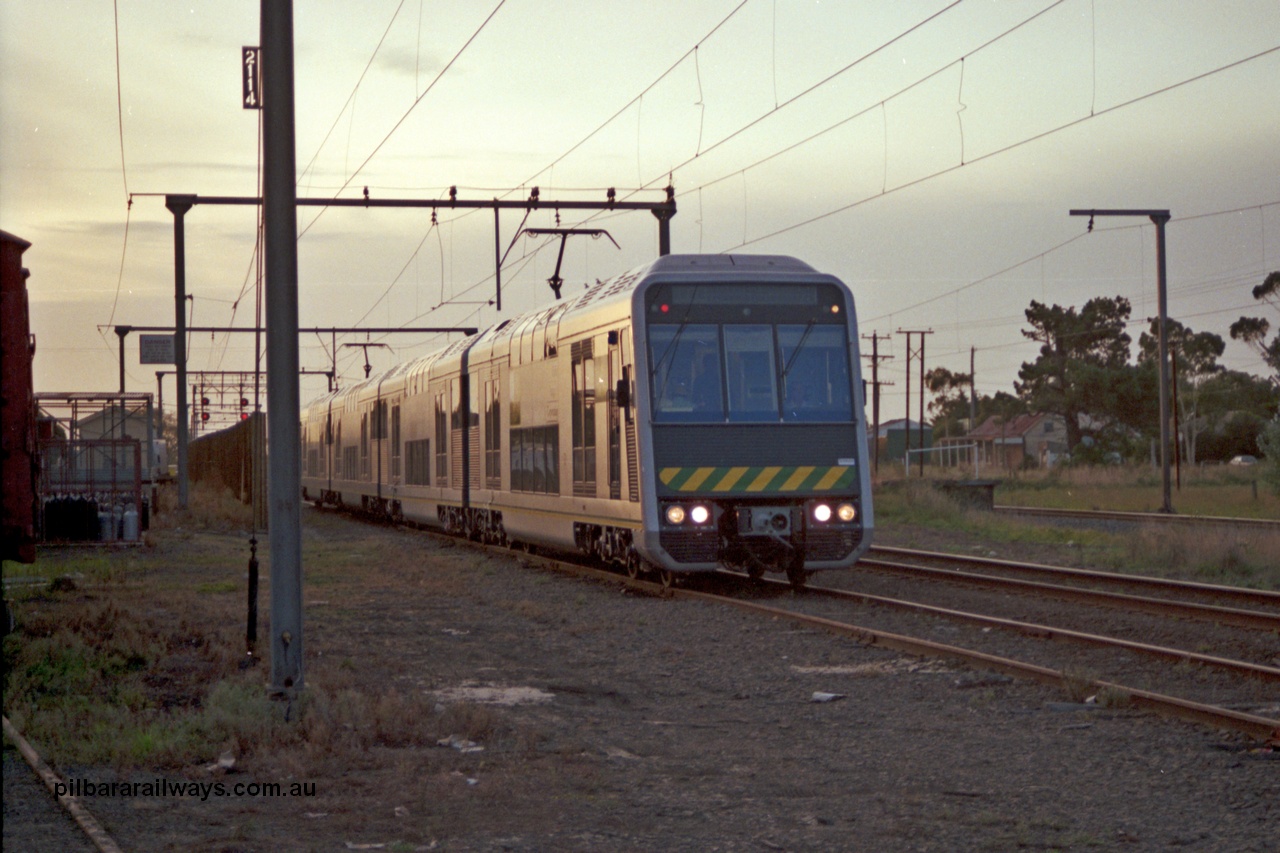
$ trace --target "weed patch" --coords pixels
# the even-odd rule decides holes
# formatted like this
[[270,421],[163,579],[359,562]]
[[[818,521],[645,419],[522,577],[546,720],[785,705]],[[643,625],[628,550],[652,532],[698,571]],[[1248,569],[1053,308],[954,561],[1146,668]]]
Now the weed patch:
[[[1153,525],[1116,533],[996,515],[960,504],[927,483],[899,481],[876,492],[877,522],[886,530],[912,538],[920,529],[956,535],[981,543],[977,556],[1009,545],[1070,550],[1070,555],[1057,561],[1069,565],[1087,564],[1122,571],[1268,589],[1280,589],[1280,537],[1271,532],[1241,529],[1210,530]],[[1031,481],[1033,490],[1055,480],[1045,477]],[[1072,483],[1067,472],[1056,481],[1060,486]],[[1114,471],[1107,476],[1119,478],[1121,474]]]

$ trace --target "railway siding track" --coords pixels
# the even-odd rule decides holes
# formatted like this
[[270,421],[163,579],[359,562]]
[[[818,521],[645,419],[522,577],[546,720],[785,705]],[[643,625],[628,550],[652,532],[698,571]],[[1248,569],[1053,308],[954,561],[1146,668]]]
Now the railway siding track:
[[1251,518],[1192,515],[1123,511],[1076,510],[1004,505],[997,505],[992,509],[998,514],[1056,521],[1130,526],[1140,524],[1250,529],[1280,533],[1280,520]]
[[957,574],[977,569],[1081,583],[1092,583],[1113,586],[1122,586],[1212,599],[1216,601],[1228,600],[1243,605],[1274,609],[1280,615],[1280,591],[1256,589],[1148,576],[952,554],[895,547],[874,546],[869,550],[872,555],[899,557],[946,567]]
[[997,627],[1039,639],[1066,639],[1079,642],[1112,647],[1171,660],[1208,666],[1266,679],[1280,681],[1280,668],[1195,652],[1128,640],[1064,628],[957,610],[852,591],[813,587],[809,591],[814,594],[900,608],[989,627]]
[[[1069,673],[1025,661],[954,645],[862,626],[749,601],[689,590],[676,590],[675,595],[717,602],[779,618],[786,618],[816,627],[853,637],[863,642],[911,654],[949,659],[1056,687],[1065,687],[1072,677]],[[1132,706],[1167,716],[1239,732],[1272,745],[1280,745],[1280,720],[1229,708],[1217,706],[1100,679],[1090,679],[1090,685],[1097,690],[1125,696]]]
[[[1265,631],[1280,631],[1280,611],[1252,610],[1197,602],[1142,596],[1072,585],[1058,584],[992,575],[968,570],[974,564],[966,558],[959,558],[946,568],[874,559],[860,561],[859,566],[896,574],[1018,591],[1064,600],[1069,600],[1164,616],[1176,616]],[[1203,589],[1178,587],[1165,584],[1161,588],[1170,591],[1204,593]],[[945,562],[945,555],[925,554],[924,559]],[[1062,576],[1051,567],[1039,567],[1052,570],[1045,573],[1052,577]],[[1254,596],[1245,596],[1251,601],[1267,601]],[[1013,564],[1007,564],[1007,568],[1024,568]],[[1107,577],[1094,579],[1110,581]]]
[[[915,655],[946,659],[1059,688],[1078,690],[1084,681],[1095,694],[1113,696],[1131,707],[1221,729],[1235,731],[1271,745],[1280,745],[1280,712],[1274,717],[1252,712],[1251,708],[1268,704],[1264,701],[1211,703],[1116,680],[1081,676],[1079,667],[1056,668],[1007,654],[933,640],[927,637],[847,621],[847,614],[813,612],[813,603],[846,594],[812,585],[806,593],[794,594],[784,582],[775,581],[722,591],[694,588],[694,584],[667,587],[657,581],[629,578],[611,571],[538,555],[521,556],[523,560],[552,570],[617,583],[649,594],[703,601],[729,606],[848,636],[865,643]],[[999,626],[1031,640],[1068,639],[1107,649],[1160,657],[1162,667],[1171,659],[1189,665],[1193,672],[1214,668],[1239,681],[1273,684],[1280,680],[1280,667],[1234,660],[1190,651],[1137,643],[1099,635],[980,614],[952,612],[916,602],[875,601],[863,596],[864,603],[910,607],[915,614],[932,620],[961,618],[976,624],[979,632],[988,632]],[[742,594],[744,588],[769,590],[776,603],[768,603]],[[728,579],[745,585],[745,576],[723,573],[707,579],[713,582]],[[835,606],[848,606],[847,599]]]

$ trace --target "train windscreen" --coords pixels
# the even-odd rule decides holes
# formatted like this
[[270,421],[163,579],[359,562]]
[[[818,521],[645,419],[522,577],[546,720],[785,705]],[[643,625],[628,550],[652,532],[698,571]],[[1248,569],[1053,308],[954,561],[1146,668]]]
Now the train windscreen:
[[847,422],[853,418],[851,375],[844,302],[838,289],[827,285],[717,286],[678,285],[656,288],[649,300],[648,331],[654,421],[672,423],[718,423]]

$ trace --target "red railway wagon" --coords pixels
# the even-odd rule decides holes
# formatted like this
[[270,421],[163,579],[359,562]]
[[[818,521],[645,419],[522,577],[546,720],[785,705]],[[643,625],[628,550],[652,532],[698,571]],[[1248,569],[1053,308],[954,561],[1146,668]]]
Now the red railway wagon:
[[0,290],[0,442],[0,526],[3,536],[2,558],[29,564],[35,561],[36,486],[38,467],[36,446],[32,362],[36,344],[30,330],[26,282],[29,272],[22,265],[22,255],[32,244],[14,235],[0,230],[0,262],[2,286]]

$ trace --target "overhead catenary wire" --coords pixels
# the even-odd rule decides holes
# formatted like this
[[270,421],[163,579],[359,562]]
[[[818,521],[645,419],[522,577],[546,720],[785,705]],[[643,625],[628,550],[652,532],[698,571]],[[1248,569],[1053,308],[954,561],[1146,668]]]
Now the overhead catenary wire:
[[[644,96],[651,91],[677,68],[691,57],[695,60],[695,68],[697,68],[698,49],[719,31],[746,5],[747,0],[745,0],[732,10],[691,48],[664,71],[639,93],[631,99],[593,130],[549,164],[524,181],[521,186],[533,184],[543,174],[554,169],[561,162],[566,159],[602,130],[625,113],[632,107],[642,103]],[[763,120],[773,113],[785,108],[825,85],[858,65],[931,22],[960,4],[961,0],[956,0],[947,6],[912,25],[895,36],[852,62],[778,105],[771,111],[757,118],[750,123],[718,141],[704,151],[701,150],[701,140],[699,136],[699,152],[694,159],[698,156],[716,148]],[[363,164],[340,188],[339,192],[348,187],[354,177],[363,168]],[[1060,4],[1066,0],[1057,0],[1032,18],[1036,17],[1051,8]],[[633,195],[654,182],[650,181],[639,189],[631,191],[628,195]],[[589,222],[598,217],[590,216],[580,221]],[[320,216],[307,225],[308,229]],[[638,148],[637,155],[638,162],[640,153]],[[745,171],[741,174],[745,181]],[[745,182],[743,189],[745,194],[746,189]],[[379,301],[386,296],[385,292]],[[744,240],[746,235],[744,231]]]
[[[749,240],[746,239],[748,235],[744,232],[743,236],[744,242],[740,245],[746,245],[750,242],[757,242],[759,238],[756,240],[747,241]],[[445,304],[444,295],[443,297],[443,292],[442,290],[441,299],[441,305]],[[344,186],[338,190],[340,191],[351,183],[349,180],[348,183],[343,185]],[[741,169],[740,169],[735,173],[740,175],[744,174],[743,173]],[[964,158],[963,149],[962,150],[961,159],[963,165]],[[779,106],[776,102],[777,100],[775,95],[775,108],[779,107]],[[1091,111],[1091,116],[1095,111],[1095,110],[1091,108],[1090,113]],[[397,13],[399,13],[399,7],[397,7]],[[442,288],[443,286],[443,275],[442,277]],[[695,53],[695,62],[696,60],[696,51]],[[1043,253],[1040,257],[1043,259]],[[375,308],[378,303],[375,303]],[[963,127],[961,131],[963,134]],[[572,148],[571,150],[569,153],[572,153]],[[971,284],[968,286],[972,286],[972,282]],[[471,286],[475,288],[475,285]],[[416,85],[415,87],[415,92],[416,90]],[[437,308],[441,306],[436,306]],[[914,307],[918,307],[916,306],[911,306]],[[776,85],[776,81],[775,79],[775,83]],[[399,276],[397,276],[398,280]],[[372,308],[369,310],[373,310]],[[999,273],[995,274],[998,275]],[[776,13],[776,8],[775,11]],[[394,16],[393,19],[394,21]],[[384,36],[385,38],[385,33]],[[701,147],[700,145],[699,148]],[[744,188],[745,190],[745,185]],[[467,288],[470,289],[472,288]],[[385,298],[385,293],[384,296]],[[909,310],[911,309],[906,309]]]
[[[1013,270],[1046,257],[1088,236],[1130,230],[1146,228],[1147,224],[1128,224],[1095,229],[1091,232],[1078,234],[1053,246],[994,272],[969,282],[961,286],[892,312],[865,319],[862,323],[874,323],[887,317],[907,313],[928,304],[959,293],[978,285],[995,279]],[[1170,226],[1209,218],[1235,214],[1268,207],[1280,205],[1280,200],[1262,204],[1190,215],[1171,220]],[[1180,288],[1174,287],[1175,292],[1180,292]]]
[[[342,116],[353,102],[366,76],[374,63],[404,4],[404,0],[400,0],[376,46],[346,101],[336,115],[332,124],[317,148],[316,152],[306,166],[300,171],[297,184],[301,185],[307,175],[312,169],[332,134],[341,120]],[[415,76],[418,71],[415,65]]]
[[[590,132],[547,165],[517,186],[522,187],[532,185],[545,173],[553,171],[557,165],[567,158],[643,99],[644,95],[651,91],[692,56],[696,66],[698,48],[710,39],[745,7],[750,0],[742,0],[687,51],[643,89],[640,93],[633,97]],[[499,199],[509,196],[514,190],[508,188],[477,188],[485,192],[494,192]],[[630,197],[646,189],[642,186],[622,190],[625,197]],[[607,188],[574,188],[573,191],[586,191],[601,192]],[[548,246],[554,245],[554,241],[548,240],[541,243],[535,251],[539,251]],[[476,211],[466,211],[458,219],[472,215]],[[339,188],[339,192],[349,185],[349,181]]]
[[888,189],[877,195],[869,196],[760,236],[746,240],[732,248],[736,248],[764,241],[853,209],[869,202],[918,185],[982,161],[1005,154],[1011,151],[1089,121],[1132,106],[1147,100],[1279,52],[1280,44],[1238,60],[1146,93],[1085,116],[1080,117],[978,156],[966,163],[958,163]]
[[[423,91],[359,165],[346,179],[338,192],[334,194],[334,199],[348,187],[399,129],[417,107],[485,29],[505,4],[506,0],[500,0],[479,26],[438,73]],[[298,239],[302,238],[323,215],[328,208],[323,206],[319,212],[298,234]]]
[[[934,21],[960,4],[961,0],[952,3],[912,25],[893,37],[778,105],[744,124],[704,149],[699,136],[698,149],[693,156],[676,165],[668,167],[643,184],[641,188],[651,188],[657,183],[686,167],[769,118],[808,96]],[[908,92],[970,57],[1008,37],[1066,1],[1057,0],[965,53],[961,58],[948,62],[891,95],[798,142],[790,144],[744,167],[736,167],[719,178],[683,190],[677,197],[681,197],[740,175],[784,154],[796,149],[875,109],[880,109],[883,113],[888,102]],[[888,144],[886,123],[884,187],[880,195],[888,194]],[[583,220],[589,222],[604,217],[604,214],[596,214]],[[747,240],[745,236],[741,246],[763,239]]]
[[114,298],[107,326],[113,326],[122,285],[128,246],[132,201],[129,191],[127,165],[125,150],[120,62],[119,18],[118,0],[113,0],[113,18],[117,119],[121,170],[124,194],[126,202],[126,212],[120,262]]
[[696,58],[698,48],[709,40],[747,5],[748,0],[743,0],[718,23],[692,47],[673,63],[638,94],[628,101],[593,130],[547,165],[522,182],[521,186],[534,184],[541,175],[553,169],[640,101],[648,93],[692,56]]
[[[641,185],[646,188],[651,188],[666,176],[681,169],[726,144],[767,119],[798,102],[912,34],[936,20],[961,4],[962,0],[956,0],[945,7],[917,22],[878,46],[738,128],[705,148],[699,146],[699,150],[691,157],[677,165],[665,168],[658,175]],[[1052,4],[1013,28],[1009,32],[1038,17],[1067,0],[1056,0]],[[744,169],[735,169],[731,174],[736,174]],[[1003,38],[1008,32],[992,40]],[[988,45],[984,44],[978,50]]]
[[[1052,254],[1084,236],[1104,235],[1109,232],[1147,228],[1146,224],[1136,225],[1123,225],[1086,232],[991,274],[901,310],[863,320],[864,325],[883,320],[961,292],[977,284],[988,282],[1008,272]],[[1265,265],[1265,256],[1263,265],[1233,267],[1228,276],[1178,283],[1171,287],[1170,292],[1184,298],[1206,292],[1226,292],[1231,288],[1243,288]],[[1280,205],[1280,200],[1259,204],[1193,214],[1172,220],[1171,225],[1180,225],[1216,217],[1230,216]],[[1246,311],[1257,306],[1256,302],[1216,307],[1208,310],[1180,312],[1176,320],[1188,321],[1200,318]],[[1004,316],[998,318],[976,319],[941,327],[940,330],[978,325],[986,330],[1000,326],[1023,325],[1022,316]],[[973,347],[978,352],[991,352],[1015,350],[1038,345],[1037,341],[1027,338]],[[1124,324],[1126,329],[1139,328],[1145,332],[1154,318],[1138,311],[1138,316],[1129,318]],[[936,358],[941,360],[970,352],[966,348],[935,352]]]

